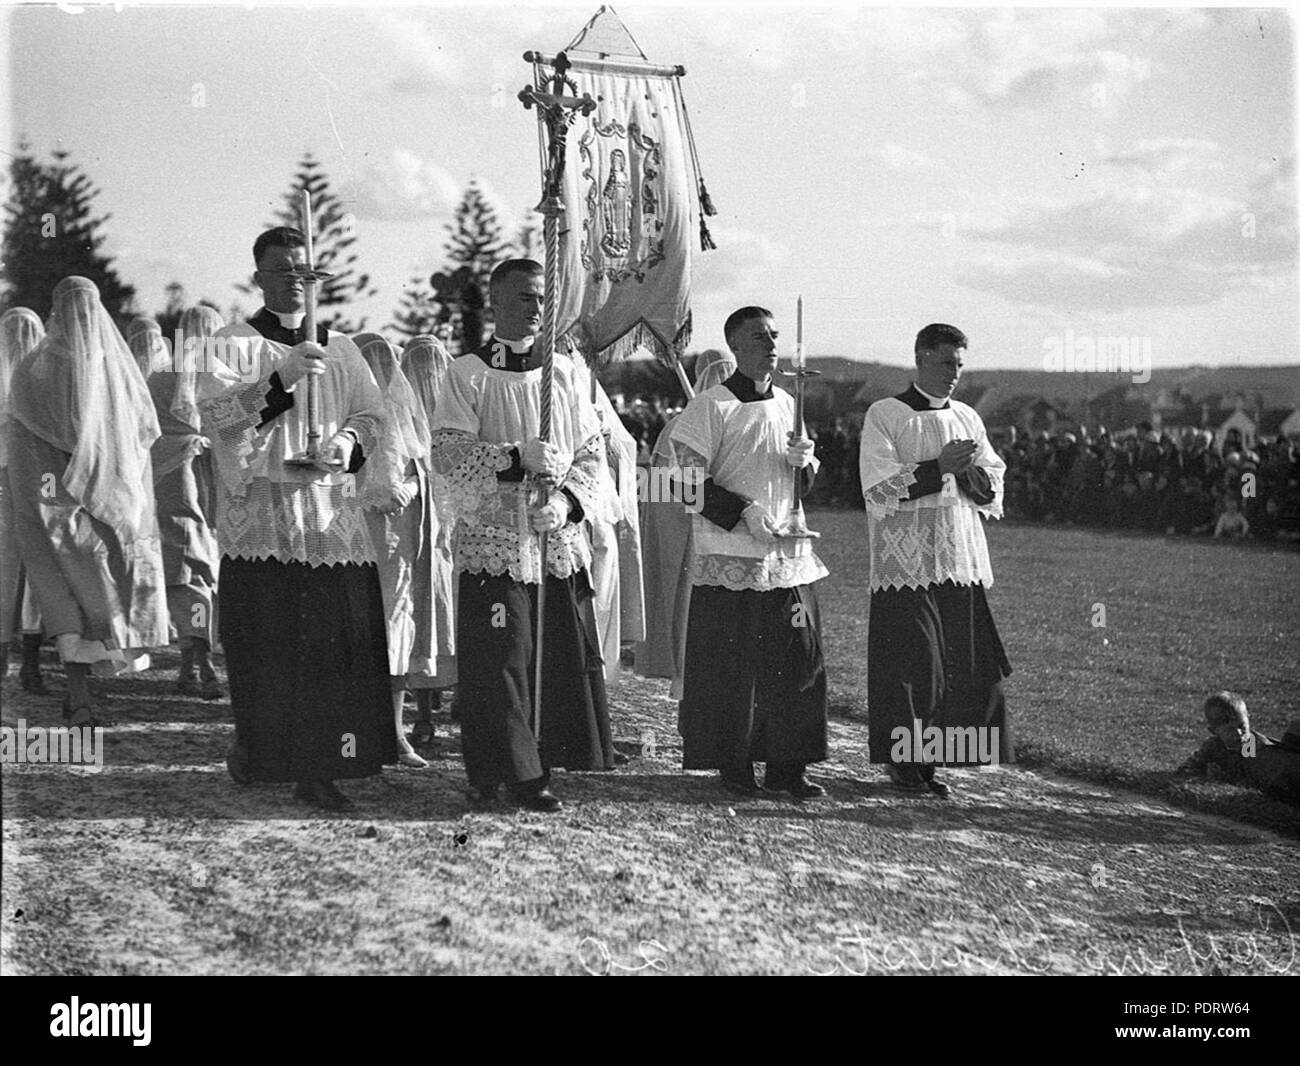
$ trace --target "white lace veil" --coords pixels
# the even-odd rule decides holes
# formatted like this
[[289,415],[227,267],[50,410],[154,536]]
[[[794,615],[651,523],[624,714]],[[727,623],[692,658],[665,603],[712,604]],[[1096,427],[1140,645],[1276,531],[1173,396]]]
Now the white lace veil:
[[696,381],[694,386],[696,395],[727,380],[737,370],[737,363],[733,356],[715,349],[708,349],[698,354],[695,366]]
[[379,334],[367,332],[356,335],[353,339],[374,376],[382,397],[387,424],[380,445],[380,455],[374,458],[373,473],[366,479],[368,488],[373,487],[365,502],[375,502],[374,493],[382,492],[381,487],[400,483],[410,460],[427,463],[430,452],[430,431],[423,407],[403,373],[393,346]]
[[169,408],[175,416],[199,433],[201,429],[200,413],[197,406],[196,375],[207,367],[211,347],[209,342],[225,323],[219,311],[206,305],[199,305],[186,310],[181,318],[180,327],[184,347],[182,353],[173,353],[173,364],[176,370],[175,388]]
[[71,456],[63,476],[64,489],[94,517],[114,528],[127,541],[154,523],[150,468],[150,448],[160,431],[148,389],[124,340],[101,303],[96,285],[86,278],[74,276],[61,280],[55,288],[47,336],[17,364],[11,387],[11,416],[37,437]]
[[432,335],[418,335],[408,340],[403,348],[401,364],[408,381],[421,403],[430,426],[432,425],[438,397],[453,359],[441,341]]
[[135,318],[129,323],[126,334],[127,345],[146,380],[156,371],[168,369],[167,347],[165,343],[160,325],[153,318],[141,316]]
[[34,348],[45,336],[45,328],[36,312],[24,307],[15,307],[0,314],[0,467],[7,466],[7,444],[9,417],[9,396],[13,370],[20,359]]

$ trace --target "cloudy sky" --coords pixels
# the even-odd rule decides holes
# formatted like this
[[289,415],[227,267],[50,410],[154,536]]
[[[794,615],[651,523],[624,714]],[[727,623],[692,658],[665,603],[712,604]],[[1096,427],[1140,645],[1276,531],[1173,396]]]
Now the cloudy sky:
[[[1050,340],[1065,334],[1151,337],[1154,365],[1300,362],[1296,300],[1295,65],[1293,22],[1280,10],[892,8],[694,5],[690,8],[625,2],[616,7],[651,60],[686,66],[685,90],[708,187],[720,213],[711,226],[720,249],[695,258],[696,347],[721,346],[721,320],[738,305],[762,302],[791,324],[796,294],[804,294],[809,353],[904,363],[919,325],[951,320],[972,336],[972,365],[1039,368]],[[63,146],[103,190],[97,206],[112,213],[109,248],[146,309],[160,309],[168,280],[228,307],[249,270],[250,243],[279,202],[303,151],[313,150],[357,218],[358,249],[381,294],[364,308],[374,326],[387,323],[408,277],[440,266],[447,221],[467,181],[478,178],[510,221],[538,199],[535,119],[513,97],[530,77],[521,52],[562,48],[599,5],[499,5],[141,7],[92,3],[4,11],[4,144],[26,136],[41,155]]]

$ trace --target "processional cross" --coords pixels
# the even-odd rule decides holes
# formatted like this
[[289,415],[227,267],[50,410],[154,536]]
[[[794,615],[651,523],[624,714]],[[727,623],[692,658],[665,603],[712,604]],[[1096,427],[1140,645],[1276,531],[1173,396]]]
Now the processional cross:
[[[565,210],[562,192],[568,130],[579,113],[587,115],[596,109],[597,103],[588,92],[577,97],[577,86],[566,74],[571,64],[562,51],[552,63],[554,73],[542,81],[543,88],[527,86],[519,92],[518,98],[526,109],[538,108],[539,120],[546,128],[547,155],[542,198],[537,207],[544,220],[545,280],[542,338],[542,369],[539,437],[548,442],[551,434],[554,361],[558,291],[559,251],[559,221]],[[540,724],[545,600],[548,548],[548,535],[540,533],[540,574],[537,601],[536,642],[533,697],[533,728],[535,736],[540,737]],[[553,487],[545,478],[532,478],[536,502],[543,505]]]

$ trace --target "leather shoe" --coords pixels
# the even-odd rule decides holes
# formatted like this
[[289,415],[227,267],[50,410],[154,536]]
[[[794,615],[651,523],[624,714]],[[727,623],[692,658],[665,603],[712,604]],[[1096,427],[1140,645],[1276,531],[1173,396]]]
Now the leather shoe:
[[752,766],[747,769],[729,770],[721,770],[720,775],[720,783],[723,790],[735,795],[750,796],[758,794],[760,790],[754,776]]
[[249,785],[254,782],[248,765],[248,756],[246,750],[238,745],[232,745],[227,754],[226,763],[229,775],[238,785]]
[[499,785],[493,785],[489,787],[483,786],[470,785],[466,793],[467,798],[472,805],[488,805],[496,802]]
[[547,789],[543,789],[533,792],[515,794],[515,799],[518,805],[526,809],[547,813],[552,813],[561,809],[563,805],[561,800]]
[[911,793],[919,793],[927,791],[928,787],[915,766],[905,765],[887,764],[887,771],[890,783],[896,790]]
[[295,799],[326,810],[335,811],[349,810],[354,806],[351,800],[346,796],[330,781],[307,781],[298,783],[294,793]]
[[782,780],[775,782],[765,781],[764,787],[766,791],[781,792],[787,792],[798,799],[818,798],[827,795],[824,787],[809,781],[804,774],[800,774],[797,778]]
[[947,783],[935,777],[932,777],[926,781],[926,785],[931,793],[941,798],[948,798],[952,791],[952,787]]

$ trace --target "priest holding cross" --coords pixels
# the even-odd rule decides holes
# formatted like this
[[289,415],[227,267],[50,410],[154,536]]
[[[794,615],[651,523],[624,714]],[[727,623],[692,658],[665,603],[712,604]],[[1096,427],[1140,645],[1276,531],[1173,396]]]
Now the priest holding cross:
[[[205,434],[212,440],[219,484],[217,535],[222,555],[220,633],[225,648],[236,734],[227,765],[237,783],[296,781],[296,799],[337,811],[352,806],[333,781],[372,775],[397,759],[389,693],[384,613],[374,550],[353,478],[376,445],[384,416],[381,394],[360,352],[348,337],[314,326],[314,289],[322,275],[313,268],[309,236],[297,229],[281,226],[261,234],[254,244],[255,278],[266,304],[250,321],[227,327],[218,333],[231,351],[226,363],[201,376],[197,392]],[[310,202],[304,193],[304,227],[310,230]]]

